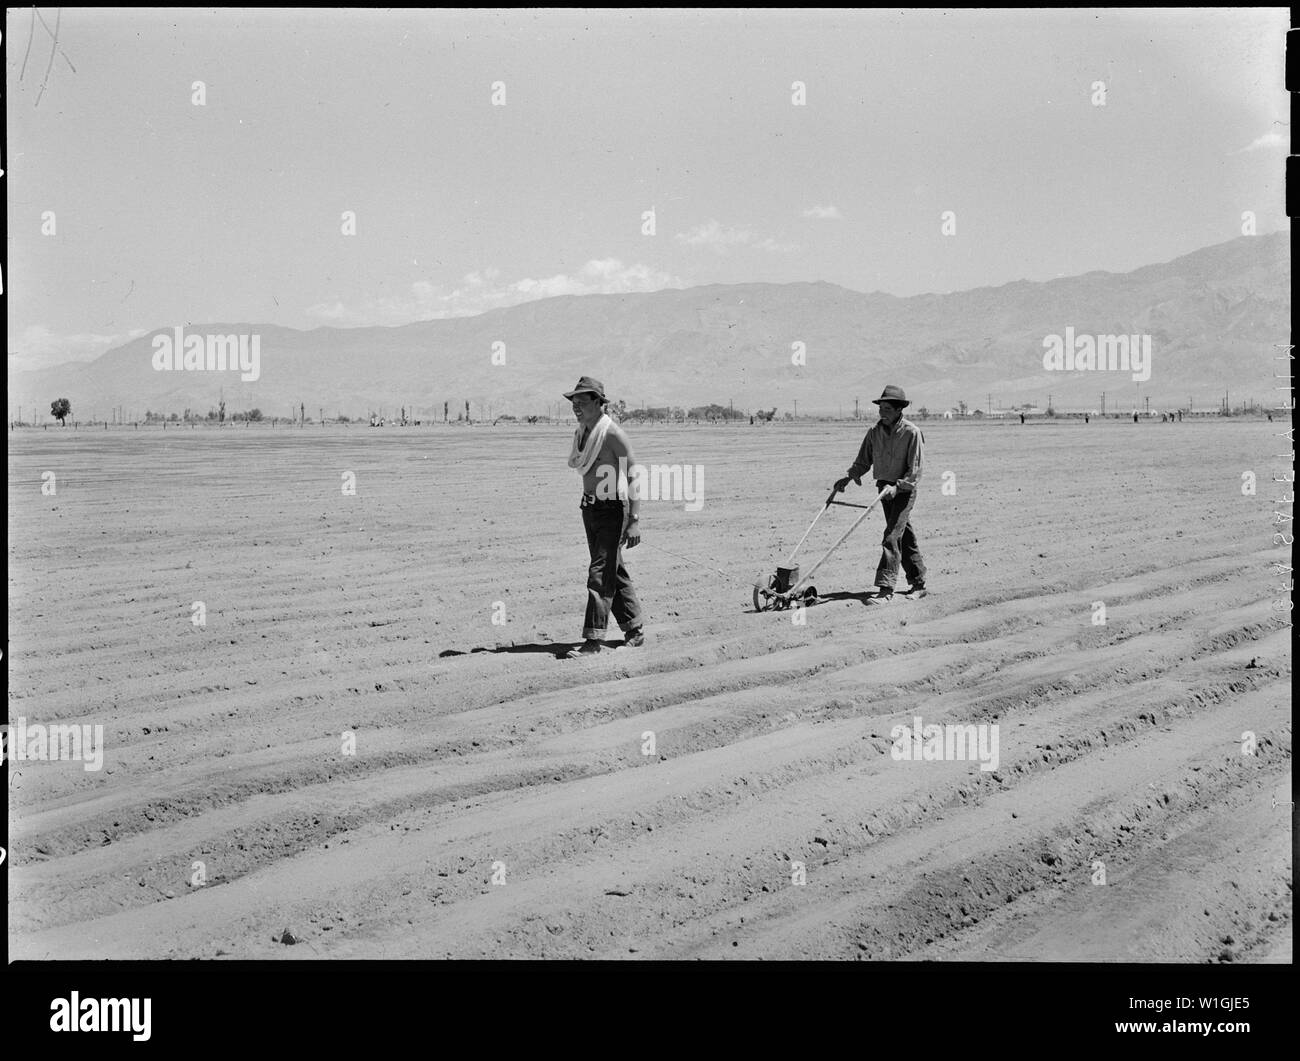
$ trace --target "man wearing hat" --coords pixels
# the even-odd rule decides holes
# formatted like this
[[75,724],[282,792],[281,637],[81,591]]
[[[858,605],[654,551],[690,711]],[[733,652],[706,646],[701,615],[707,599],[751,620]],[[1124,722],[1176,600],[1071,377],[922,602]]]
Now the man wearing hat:
[[925,566],[910,518],[921,473],[924,439],[919,427],[902,416],[902,410],[910,404],[901,387],[887,384],[880,398],[873,401],[879,408],[879,420],[866,434],[858,454],[846,476],[835,483],[835,493],[843,492],[850,479],[860,485],[862,474],[874,469],[877,493],[886,492],[881,502],[886,518],[881,557],[875,576],[876,596],[867,599],[870,604],[891,603],[900,563],[911,584],[907,592],[915,599],[925,596]]
[[640,543],[639,514],[640,497],[627,486],[635,462],[626,433],[604,412],[606,398],[602,382],[584,375],[573,390],[564,394],[579,421],[567,463],[583,477],[583,494],[581,508],[589,549],[588,597],[583,630],[584,644],[568,653],[568,658],[578,658],[600,652],[604,647],[604,638],[611,610],[625,636],[624,644],[635,647],[643,644],[641,609],[632,581],[621,560],[621,546],[625,541],[629,549]]

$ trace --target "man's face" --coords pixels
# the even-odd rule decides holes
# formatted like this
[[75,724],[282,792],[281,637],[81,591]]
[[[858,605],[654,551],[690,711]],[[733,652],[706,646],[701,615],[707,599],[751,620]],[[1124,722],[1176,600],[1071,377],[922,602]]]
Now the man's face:
[[580,423],[589,424],[598,418],[599,404],[595,397],[588,393],[581,393],[574,396],[571,400],[571,405],[576,418]]
[[880,414],[879,414],[881,422],[887,427],[892,427],[901,417],[902,408],[894,403],[887,401],[882,401],[879,405]]

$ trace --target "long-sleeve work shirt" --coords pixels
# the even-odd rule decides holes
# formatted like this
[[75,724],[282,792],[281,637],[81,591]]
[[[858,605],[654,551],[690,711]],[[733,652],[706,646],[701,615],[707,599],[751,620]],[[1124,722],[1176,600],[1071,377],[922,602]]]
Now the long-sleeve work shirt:
[[915,490],[922,471],[923,439],[920,429],[909,420],[901,417],[891,430],[886,430],[882,423],[877,423],[867,432],[856,458],[848,471],[849,476],[858,481],[870,469],[874,469],[875,480],[895,483],[902,494]]

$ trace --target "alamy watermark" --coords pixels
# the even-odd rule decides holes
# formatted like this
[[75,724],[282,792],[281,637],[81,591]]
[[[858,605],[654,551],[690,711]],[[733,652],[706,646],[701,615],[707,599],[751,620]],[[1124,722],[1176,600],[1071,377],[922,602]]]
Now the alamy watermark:
[[134,1041],[148,1041],[151,1036],[151,998],[82,998],[76,990],[70,992],[70,997],[57,997],[51,1001],[50,1029],[55,1032],[130,1032]]
[[999,757],[999,728],[997,724],[934,724],[924,725],[920,716],[914,716],[914,726],[896,725],[889,731],[892,742],[891,756],[896,761],[979,761],[981,771],[994,771],[998,769]]
[[626,457],[620,457],[617,469],[607,463],[598,468],[595,495],[599,500],[625,500],[630,497],[639,501],[682,501],[686,511],[696,512],[702,509],[704,501],[704,469],[702,465],[682,465],[636,464],[632,466],[630,476]]
[[252,382],[260,378],[260,334],[184,334],[182,326],[176,326],[171,335],[164,333],[155,336],[152,342],[153,349],[152,366],[157,371],[239,371],[241,381]]
[[1133,382],[1147,382],[1151,374],[1151,336],[1147,334],[1121,335],[1076,335],[1072,327],[1066,327],[1064,337],[1052,334],[1045,337],[1042,344],[1046,351],[1043,357],[1043,368],[1050,371],[1116,371],[1131,372]]
[[73,724],[27,725],[25,717],[20,716],[15,724],[0,728],[0,761],[12,759],[16,762],[37,761],[80,761],[85,771],[96,772],[103,767],[103,724],[91,726]]

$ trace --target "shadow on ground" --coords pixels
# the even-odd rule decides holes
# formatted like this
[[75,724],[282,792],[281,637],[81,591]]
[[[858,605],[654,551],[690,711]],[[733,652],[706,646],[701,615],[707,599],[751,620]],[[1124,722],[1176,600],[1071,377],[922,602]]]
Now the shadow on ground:
[[[439,658],[457,657],[480,653],[503,654],[548,654],[561,660],[569,651],[582,645],[582,641],[562,643],[537,643],[502,645],[492,647],[482,646],[463,651],[450,649],[439,652]],[[626,647],[623,641],[605,642],[605,651]]]
[[856,593],[844,592],[835,592],[831,593],[820,594],[818,598],[819,602],[824,602],[844,600],[853,600],[865,605],[875,594],[871,592],[860,592]]

